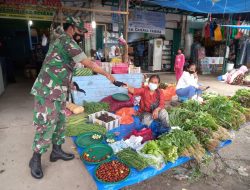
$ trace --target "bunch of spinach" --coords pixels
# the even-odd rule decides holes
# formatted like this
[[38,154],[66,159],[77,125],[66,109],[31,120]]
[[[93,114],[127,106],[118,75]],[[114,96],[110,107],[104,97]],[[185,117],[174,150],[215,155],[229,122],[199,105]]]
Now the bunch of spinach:
[[101,111],[109,111],[109,109],[110,107],[108,103],[100,102],[87,102],[89,103],[85,103],[84,106],[85,112],[89,114],[95,113]]
[[234,103],[234,102],[229,100],[227,97],[223,96],[216,96],[218,97],[214,97],[207,101],[203,108],[203,110],[208,112],[216,121],[219,125],[225,128],[230,129],[238,129],[240,125],[244,123],[245,119],[244,118],[245,116],[239,111],[235,108]]

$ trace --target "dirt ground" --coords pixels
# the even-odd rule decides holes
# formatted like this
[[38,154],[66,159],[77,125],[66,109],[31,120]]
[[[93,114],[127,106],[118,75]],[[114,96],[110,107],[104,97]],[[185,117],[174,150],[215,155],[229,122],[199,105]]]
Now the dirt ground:
[[[43,156],[42,163],[45,177],[40,180],[33,179],[30,175],[30,170],[27,165],[32,153],[31,148],[34,132],[32,125],[32,113],[33,97],[28,93],[33,83],[18,79],[18,83],[9,85],[6,91],[0,98],[0,189],[3,190],[64,190],[94,190],[96,187],[94,182],[79,159],[79,158],[69,162],[59,161],[55,163],[49,162],[49,155],[50,151]],[[158,176],[135,185],[124,188],[126,190],[147,190],[151,189],[160,190],[196,190],[200,189],[205,190],[250,190],[250,123],[235,133],[235,137],[231,145],[220,150],[215,156],[215,161],[209,163],[201,168],[201,172],[193,172],[189,165],[193,166],[192,162],[183,166],[168,171]],[[203,84],[211,87],[208,91],[215,91],[225,95],[231,95],[238,89],[243,87],[235,86],[231,86],[217,81],[215,77],[207,76],[201,76],[199,81]],[[174,75],[170,74],[162,74],[161,79],[165,82],[175,82]],[[63,148],[69,151],[74,151],[72,141],[68,138]],[[180,180],[178,176],[189,176],[190,179]]]

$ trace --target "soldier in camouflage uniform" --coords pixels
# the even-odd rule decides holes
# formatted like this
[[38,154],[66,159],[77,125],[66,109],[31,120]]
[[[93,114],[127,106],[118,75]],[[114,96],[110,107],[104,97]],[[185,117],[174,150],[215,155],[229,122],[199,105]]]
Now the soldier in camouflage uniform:
[[32,88],[31,93],[35,96],[34,115],[34,126],[36,127],[36,131],[33,146],[33,156],[30,161],[29,165],[31,169],[31,175],[35,178],[39,179],[43,177],[43,174],[41,164],[41,155],[47,151],[51,143],[54,145],[49,160],[53,162],[61,159],[66,161],[74,158],[73,154],[66,153],[60,148],[64,141],[65,136],[64,132],[65,116],[64,110],[68,93],[71,87],[72,73],[74,67],[77,62],[81,62],[85,66],[92,69],[95,72],[106,76],[110,81],[114,82],[115,80],[112,75],[108,74],[99,67],[92,63],[86,56],[74,39],[83,34],[83,24],[79,18],[69,17],[64,25],[64,32],[51,44],[45,59],[41,70]]

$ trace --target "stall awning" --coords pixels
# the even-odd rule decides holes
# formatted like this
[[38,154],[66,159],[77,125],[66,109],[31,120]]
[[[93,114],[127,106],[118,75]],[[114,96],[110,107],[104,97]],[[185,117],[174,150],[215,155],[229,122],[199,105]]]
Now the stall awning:
[[228,13],[243,13],[250,12],[250,0],[145,0],[145,1],[153,3],[160,5],[164,7],[168,7],[180,9],[189,11],[193,12],[208,13],[223,13],[221,14]]

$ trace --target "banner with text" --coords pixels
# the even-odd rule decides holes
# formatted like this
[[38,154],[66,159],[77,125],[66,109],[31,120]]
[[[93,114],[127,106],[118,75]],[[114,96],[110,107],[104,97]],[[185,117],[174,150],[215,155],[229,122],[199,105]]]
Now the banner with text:
[[140,10],[133,10],[135,11],[130,11],[129,16],[128,32],[139,32],[144,33],[161,34],[165,35],[165,14],[163,13],[155,12]]
[[8,6],[1,4],[0,5],[0,18],[4,18],[19,19],[23,19],[27,20],[28,19],[35,20],[52,21],[54,16],[55,10],[43,8],[39,8],[33,7],[31,6],[27,8],[28,7],[23,8],[25,7]]

